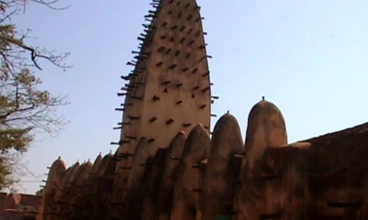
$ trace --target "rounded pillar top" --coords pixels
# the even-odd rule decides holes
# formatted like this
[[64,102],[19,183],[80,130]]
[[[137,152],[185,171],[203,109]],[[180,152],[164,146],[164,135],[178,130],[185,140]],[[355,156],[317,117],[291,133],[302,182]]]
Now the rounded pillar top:
[[287,144],[287,135],[285,123],[283,116],[281,112],[277,106],[272,103],[268,101],[263,100],[254,105],[250,112],[248,119],[248,125],[246,138],[246,142],[251,142],[255,139],[263,138],[266,144],[270,146],[279,146]]
[[65,162],[60,158],[62,157],[58,157],[58,159],[54,161],[52,165],[51,166],[50,171],[52,171],[58,173],[64,173],[66,169],[66,167]]
[[281,112],[276,105],[267,101],[263,100],[254,105],[250,112],[248,119],[248,124],[245,143],[245,150],[249,153],[247,153],[249,161],[251,166],[253,165],[253,161],[261,157],[266,149],[272,147],[279,147],[283,146],[287,144],[287,135],[285,123],[284,119]]

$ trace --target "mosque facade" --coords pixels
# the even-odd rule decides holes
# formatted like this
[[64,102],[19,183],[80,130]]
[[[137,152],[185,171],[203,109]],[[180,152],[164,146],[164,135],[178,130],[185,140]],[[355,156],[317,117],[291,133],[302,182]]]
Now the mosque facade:
[[98,155],[94,162],[76,163],[68,168],[60,158],[53,163],[50,169],[37,220],[113,220],[118,219],[197,220],[232,219],[240,220],[277,219],[291,220],[308,219],[368,219],[368,162],[368,124],[294,143],[288,143],[285,121],[280,110],[272,103],[263,99],[252,108],[249,114],[246,136],[244,141],[236,118],[228,113],[222,116],[210,133],[211,105],[218,97],[212,95],[208,59],[212,57],[207,55],[200,9],[195,0],[154,0],[151,4],[153,8],[145,17],[149,24],[144,24],[144,31],[138,38],[141,42],[137,51],[132,51],[134,59],[126,64],[133,66],[132,72],[121,77],[125,81],[118,95],[126,99],[117,110],[123,113],[122,120],[116,128],[121,130],[121,140],[111,143],[117,145],[115,154]]

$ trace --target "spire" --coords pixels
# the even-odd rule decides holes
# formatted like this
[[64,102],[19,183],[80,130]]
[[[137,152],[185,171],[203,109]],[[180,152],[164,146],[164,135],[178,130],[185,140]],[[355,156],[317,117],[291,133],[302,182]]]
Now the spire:
[[132,51],[133,59],[126,63],[134,68],[128,75],[121,77],[125,81],[122,88],[123,92],[117,94],[126,98],[119,111],[123,111],[123,120],[117,128],[121,129],[121,141],[112,143],[119,144],[121,151],[128,151],[132,153],[141,137],[156,141],[149,142],[152,155],[159,148],[168,145],[170,140],[181,130],[190,131],[193,126],[182,127],[184,123],[193,125],[200,123],[210,128],[211,90],[211,84],[209,78],[209,71],[207,59],[211,57],[206,54],[206,46],[200,13],[200,8],[194,0],[162,0],[151,3],[155,10],[150,10],[145,17],[149,24],[143,24],[144,30],[137,38],[140,43],[137,51]]
[[[189,133],[196,124],[201,124],[208,130],[210,126],[211,104],[211,86],[207,59],[211,57],[206,54],[206,45],[199,11],[200,9],[195,0],[154,0],[152,4],[154,8],[145,17],[149,24],[143,24],[144,29],[142,34],[137,38],[140,43],[137,51],[132,51],[134,58],[126,63],[134,69],[122,78],[124,81],[122,91],[117,94],[126,98],[118,110],[123,112],[123,120],[118,125],[121,131],[120,141],[111,142],[119,145],[116,155],[130,155],[119,158],[115,170],[114,191],[112,195],[112,202],[118,204],[123,204],[125,184],[128,178],[130,170],[126,168],[131,166],[135,158],[136,148],[140,140],[147,140],[146,148],[152,157],[159,148],[167,147],[180,130]],[[118,210],[115,217],[119,217]]]

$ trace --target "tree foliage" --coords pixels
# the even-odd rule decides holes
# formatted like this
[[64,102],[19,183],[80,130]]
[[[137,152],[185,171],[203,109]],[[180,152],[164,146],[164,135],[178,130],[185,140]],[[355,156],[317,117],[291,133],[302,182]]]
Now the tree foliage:
[[68,54],[53,54],[44,49],[42,51],[38,48],[27,44],[25,41],[27,38],[26,34],[21,34],[12,21],[12,17],[20,13],[24,13],[27,4],[32,3],[42,4],[52,9],[62,9],[55,6],[58,0],[0,0],[0,189],[12,183],[8,176],[11,174],[14,163],[9,155],[25,152],[34,137],[35,130],[41,130],[47,132],[55,132],[64,121],[55,114],[56,107],[66,104],[63,97],[52,96],[48,91],[38,89],[41,82],[40,78],[36,77],[34,73],[35,70],[43,70],[39,64],[40,59],[46,60],[59,67],[66,68],[67,66],[62,62]]

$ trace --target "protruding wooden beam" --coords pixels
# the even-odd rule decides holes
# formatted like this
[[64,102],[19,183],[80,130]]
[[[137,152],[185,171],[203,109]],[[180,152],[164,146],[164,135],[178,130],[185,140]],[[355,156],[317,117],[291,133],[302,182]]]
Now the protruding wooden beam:
[[132,140],[137,140],[137,137],[136,136],[132,136],[126,135],[125,137]]
[[199,6],[195,5],[193,9],[194,10],[198,10],[198,11],[202,8]]
[[195,22],[197,22],[201,20],[204,20],[206,18],[202,17],[197,17],[199,18],[195,19]]
[[170,83],[172,81],[169,80],[165,80],[167,81],[164,81],[160,84],[162,85],[166,85]]
[[166,47],[162,46],[158,48],[157,51],[157,52],[161,52],[159,53],[164,52],[165,48]]
[[173,64],[169,66],[169,69],[174,69],[177,65],[178,64]]
[[172,26],[171,29],[172,31],[176,30],[178,26],[176,25]]
[[128,115],[128,118],[131,120],[139,120],[140,118],[141,117],[137,116]]
[[182,123],[183,127],[188,127],[192,125],[191,123]]
[[203,89],[202,90],[203,93],[209,90],[210,88],[210,86],[207,87]]
[[132,90],[130,88],[122,87],[121,90],[123,91],[127,91],[127,92]]
[[131,77],[129,75],[127,76],[121,76],[121,79],[126,80],[130,80]]
[[200,58],[198,62],[200,63],[201,62],[205,60],[207,60],[205,59],[209,56],[204,56]]
[[170,119],[166,121],[167,126],[168,125],[173,123],[174,121],[171,117]]
[[153,143],[155,140],[155,138],[150,138],[149,140],[148,138],[148,143]]
[[135,89],[140,87],[137,85],[130,84],[126,84],[126,87],[129,89]]
[[205,45],[201,45],[197,48],[200,49],[205,49],[207,45],[208,44],[203,44]]
[[153,101],[157,101],[161,99],[157,96],[155,94],[152,98]]

